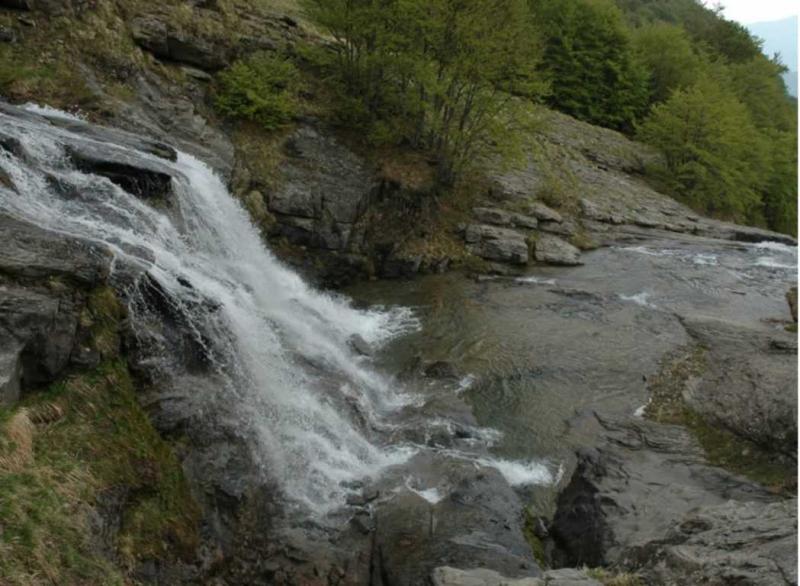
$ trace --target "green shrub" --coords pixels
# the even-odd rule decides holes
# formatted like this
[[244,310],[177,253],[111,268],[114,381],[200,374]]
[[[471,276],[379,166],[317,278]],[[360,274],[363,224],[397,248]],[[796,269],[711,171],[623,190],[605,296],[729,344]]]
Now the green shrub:
[[291,61],[282,57],[262,52],[236,62],[230,67],[219,74],[215,105],[222,114],[235,118],[242,118],[255,121],[267,129],[275,129],[287,123],[293,116],[296,110],[295,102],[299,76],[297,69]]

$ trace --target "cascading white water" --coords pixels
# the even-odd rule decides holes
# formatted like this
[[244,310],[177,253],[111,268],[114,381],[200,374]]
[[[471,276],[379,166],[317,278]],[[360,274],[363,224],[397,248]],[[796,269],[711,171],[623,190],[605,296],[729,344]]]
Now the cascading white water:
[[[341,499],[341,482],[368,476],[404,457],[407,451],[380,448],[338,410],[326,393],[331,392],[297,365],[300,357],[338,375],[340,393],[348,394],[371,424],[380,425],[381,417],[411,400],[370,369],[349,347],[348,340],[354,333],[377,345],[415,325],[409,311],[358,311],[343,299],[312,290],[295,274],[280,264],[261,242],[245,211],[228,193],[222,182],[205,164],[181,152],[175,164],[157,158],[157,163],[171,168],[179,221],[148,205],[102,177],[76,171],[67,162],[60,138],[68,136],[65,130],[0,114],[4,131],[21,141],[27,157],[20,159],[0,149],[0,166],[11,178],[19,193],[0,186],[0,211],[57,232],[95,240],[110,247],[119,262],[143,263],[188,323],[199,332],[218,331],[209,353],[226,386],[227,401],[235,401],[242,424],[262,445],[263,463],[273,477],[281,479],[285,493],[319,510]],[[67,199],[52,188],[47,175],[75,188],[78,199]],[[212,314],[190,311],[198,299],[211,300],[217,309]],[[139,160],[156,159],[153,155],[128,151],[124,155]],[[103,144],[101,148],[127,150],[119,145]],[[69,135],[70,141],[91,139]]]
[[[357,311],[343,298],[313,290],[266,249],[244,210],[207,165],[181,152],[174,163],[142,151],[98,140],[40,119],[9,116],[0,111],[0,129],[23,145],[24,157],[0,149],[0,167],[11,179],[16,189],[0,186],[0,212],[58,233],[100,242],[114,253],[116,267],[139,266],[155,281],[182,322],[194,334],[214,372],[214,397],[202,406],[207,410],[222,401],[236,416],[236,428],[254,447],[252,451],[263,470],[287,497],[321,514],[342,503],[351,482],[378,474],[382,469],[407,460],[420,446],[383,444],[379,431],[393,428],[389,417],[418,400],[369,367],[368,361],[354,352],[348,341],[356,333],[376,347],[419,325],[407,309]],[[76,170],[64,146],[77,144],[114,153],[120,159],[163,167],[173,177],[169,211],[149,205],[101,176]],[[541,464],[490,460],[478,455],[453,454],[482,466],[495,466],[514,484],[552,482],[552,474]],[[153,324],[148,308],[132,291],[129,302],[134,324],[146,329]],[[181,357],[165,341],[151,353],[166,369],[180,366]],[[38,114],[64,118],[64,113],[36,108]],[[53,185],[68,185],[70,197]],[[214,310],[197,310],[204,305]]]

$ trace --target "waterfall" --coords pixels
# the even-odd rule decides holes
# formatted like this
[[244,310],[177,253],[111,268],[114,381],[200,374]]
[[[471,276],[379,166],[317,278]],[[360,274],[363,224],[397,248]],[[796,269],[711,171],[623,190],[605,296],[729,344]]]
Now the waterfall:
[[[266,249],[247,213],[209,166],[181,151],[173,162],[136,146],[138,138],[114,131],[124,141],[109,139],[110,132],[50,109],[30,108],[28,115],[9,115],[0,108],[0,139],[10,137],[19,148],[0,148],[0,169],[10,178],[13,188],[0,184],[0,213],[65,236],[93,241],[113,254],[111,279],[128,304],[132,324],[147,350],[145,358],[167,390],[182,372],[191,387],[193,408],[224,420],[245,440],[264,482],[277,487],[284,498],[321,516],[341,505],[360,480],[374,478],[387,468],[405,462],[418,452],[436,448],[404,440],[400,429],[422,427],[451,430],[450,423],[440,418],[403,420],[403,411],[422,405],[422,398],[399,387],[397,382],[377,372],[349,343],[356,334],[376,348],[420,325],[410,310],[403,308],[357,310],[343,297],[314,290]],[[164,201],[147,202],[103,176],[79,168],[72,156],[76,149],[125,164],[134,169],[154,169],[170,180]],[[488,457],[486,440],[473,451],[439,450],[448,457],[498,469],[512,485],[552,483],[558,476],[542,463],[498,460]],[[158,333],[164,316],[154,310],[146,292],[155,288],[169,311],[200,347],[205,371],[194,379],[186,364],[185,348]],[[475,437],[497,437],[493,430],[475,430]]]
[[[24,157],[0,149],[0,164],[19,192],[0,186],[0,211],[52,231],[100,242],[114,253],[114,266],[145,266],[150,279],[154,279],[184,323],[203,341],[223,401],[234,402],[241,429],[261,448],[253,450],[287,495],[319,511],[341,501],[347,482],[377,473],[382,468],[405,459],[409,449],[380,447],[368,432],[381,426],[384,417],[415,399],[372,370],[347,342],[354,333],[376,346],[416,325],[408,310],[362,311],[353,308],[345,299],[313,290],[266,249],[243,207],[230,195],[220,178],[202,162],[182,152],[174,163],[118,144],[101,143],[45,122],[0,115],[1,128],[22,143]],[[172,177],[171,212],[150,205],[104,178],[74,169],[64,145],[75,144],[115,151],[118,158],[167,168]],[[135,326],[144,327],[148,319],[146,306],[132,297],[130,308]],[[164,345],[152,353],[166,367],[180,360]],[[353,402],[366,423],[356,424],[341,406]],[[303,364],[315,364],[329,375],[317,378]],[[214,311],[197,311],[199,299],[214,306]],[[62,195],[66,184],[73,198]],[[55,190],[53,178],[63,187]]]

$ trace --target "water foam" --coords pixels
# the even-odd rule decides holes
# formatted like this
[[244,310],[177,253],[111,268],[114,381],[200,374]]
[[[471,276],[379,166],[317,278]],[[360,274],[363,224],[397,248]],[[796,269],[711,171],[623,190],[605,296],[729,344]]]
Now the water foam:
[[628,295],[620,294],[619,297],[621,300],[631,302],[636,304],[640,306],[652,309],[657,309],[657,306],[647,300],[651,297],[651,294],[647,292],[640,292],[632,295]]

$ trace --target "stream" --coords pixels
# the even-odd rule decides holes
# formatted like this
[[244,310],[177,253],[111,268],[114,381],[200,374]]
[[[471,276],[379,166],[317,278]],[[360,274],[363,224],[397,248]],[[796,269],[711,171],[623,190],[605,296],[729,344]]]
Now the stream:
[[[398,372],[419,356],[426,362],[445,361],[455,366],[459,376],[448,382],[428,381],[428,393],[460,396],[471,406],[480,425],[500,432],[492,450],[497,457],[518,460],[539,459],[554,469],[569,469],[576,447],[592,444],[592,438],[581,433],[580,425],[570,425],[582,411],[593,410],[614,415],[640,413],[647,400],[647,378],[656,373],[666,353],[690,342],[680,317],[705,316],[782,329],[789,316],[784,294],[797,279],[797,248],[775,243],[746,244],[695,238],[626,242],[585,255],[585,265],[573,268],[536,267],[523,276],[471,279],[459,274],[434,275],[412,281],[372,282],[352,287],[347,293],[362,304],[411,307],[422,327],[390,342],[378,358],[386,370]],[[556,486],[547,483],[532,495],[538,510],[551,512]]]

